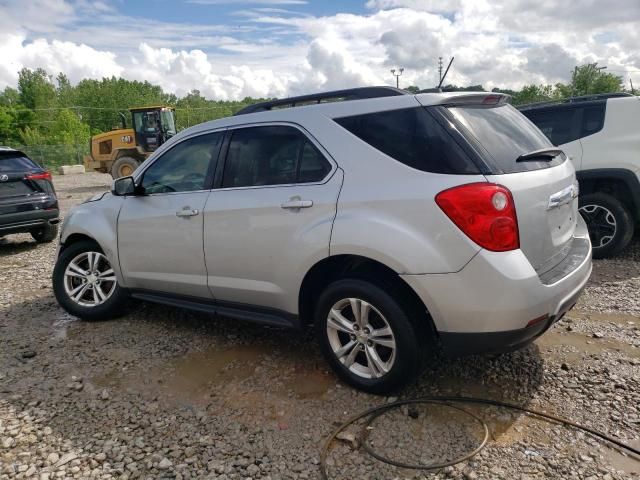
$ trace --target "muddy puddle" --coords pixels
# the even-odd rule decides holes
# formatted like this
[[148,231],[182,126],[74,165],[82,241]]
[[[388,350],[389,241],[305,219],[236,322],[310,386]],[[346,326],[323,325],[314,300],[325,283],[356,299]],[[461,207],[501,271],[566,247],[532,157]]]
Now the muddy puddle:
[[68,334],[68,330],[75,324],[79,324],[79,319],[69,314],[63,312],[56,315],[54,320],[52,324],[53,334],[53,338],[58,339],[66,339]]
[[640,358],[640,349],[626,343],[609,338],[593,338],[580,333],[563,331],[558,329],[551,329],[550,331],[538,338],[535,342],[543,350],[556,349],[561,346],[563,357],[570,361],[580,361],[589,356],[596,355],[600,355],[606,352],[619,352],[630,358]]
[[594,313],[588,312],[572,311],[566,317],[574,321],[587,320],[605,323],[610,323],[630,327],[628,326],[640,325],[640,317],[628,314],[608,313]]
[[155,397],[164,401],[200,405],[206,405],[211,399],[219,394],[231,395],[237,390],[251,390],[250,385],[245,389],[241,388],[245,381],[260,383],[261,389],[277,396],[303,398],[314,398],[322,396],[328,389],[335,385],[335,377],[327,372],[316,369],[306,369],[283,366],[282,376],[272,381],[262,377],[264,362],[275,361],[266,346],[258,345],[242,345],[224,349],[213,348],[200,351],[195,351],[159,362],[150,368],[137,367],[115,370],[93,377],[89,383],[97,390],[106,388],[123,390],[132,393]]

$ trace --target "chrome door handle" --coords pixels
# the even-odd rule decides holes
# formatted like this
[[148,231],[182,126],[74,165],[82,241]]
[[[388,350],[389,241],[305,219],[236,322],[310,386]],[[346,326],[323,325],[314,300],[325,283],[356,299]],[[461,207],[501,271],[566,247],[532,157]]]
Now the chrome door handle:
[[188,217],[195,216],[199,214],[199,210],[197,209],[192,209],[189,207],[184,207],[183,209],[176,212],[176,216],[179,217]]
[[313,206],[313,201],[311,200],[292,199],[280,205],[284,209],[292,209],[309,208]]

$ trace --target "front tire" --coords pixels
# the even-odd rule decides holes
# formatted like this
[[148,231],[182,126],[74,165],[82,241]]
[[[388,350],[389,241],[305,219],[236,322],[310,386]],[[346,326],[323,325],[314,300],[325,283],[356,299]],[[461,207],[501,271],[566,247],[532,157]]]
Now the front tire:
[[398,300],[382,289],[368,281],[357,279],[343,279],[330,284],[320,296],[315,313],[315,323],[316,333],[323,355],[339,377],[347,383],[361,390],[376,394],[383,394],[397,389],[415,378],[419,371],[421,364],[419,337],[406,312]]
[[631,215],[625,206],[613,196],[600,192],[583,195],[579,199],[579,210],[586,222],[592,244],[593,258],[598,259],[607,258],[615,255],[628,245],[634,234],[634,225]]
[[114,180],[123,177],[132,175],[140,163],[134,158],[125,156],[117,159],[113,164],[111,170],[111,175]]
[[43,226],[31,231],[30,233],[33,239],[38,243],[49,243],[56,239],[58,232],[58,226],[56,225],[47,224]]
[[127,298],[127,291],[119,286],[114,272],[107,258],[96,242],[88,241],[82,241],[73,244],[66,248],[57,259],[54,269],[52,278],[54,295],[61,306],[69,313],[84,320],[92,321],[114,318],[122,314]]

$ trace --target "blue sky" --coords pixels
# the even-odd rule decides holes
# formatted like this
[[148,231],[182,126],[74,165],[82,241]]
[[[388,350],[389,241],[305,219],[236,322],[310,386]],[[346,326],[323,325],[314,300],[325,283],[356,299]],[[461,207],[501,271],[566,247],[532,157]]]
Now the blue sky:
[[594,61],[640,86],[640,2],[636,0],[608,0],[606,10],[595,0],[349,0],[342,1],[246,0],[0,0],[0,88],[15,85],[20,68],[43,68],[54,76],[63,70],[72,81],[113,75],[155,83],[181,96],[196,88],[210,98],[227,99],[248,96],[281,96],[337,88],[394,83],[390,68],[404,67],[401,85],[433,86],[437,81],[438,57],[456,58],[448,80],[459,85],[482,84],[487,88],[498,87],[518,88],[526,84],[550,84],[567,81],[574,65]]

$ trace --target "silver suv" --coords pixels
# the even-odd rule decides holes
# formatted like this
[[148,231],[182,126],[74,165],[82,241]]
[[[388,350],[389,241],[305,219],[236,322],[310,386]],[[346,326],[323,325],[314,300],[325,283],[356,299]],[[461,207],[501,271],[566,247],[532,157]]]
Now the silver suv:
[[65,220],[52,284],[58,301],[69,313],[91,321],[119,315],[129,297],[277,326],[301,328],[313,325],[324,356],[341,378],[360,389],[381,394],[397,387],[416,376],[424,353],[440,343],[451,354],[509,351],[524,346],[540,335],[574,305],[591,273],[591,246],[584,221],[577,212],[578,189],[573,165],[534,125],[508,103],[508,96],[487,93],[411,94],[382,86],[306,96],[254,105],[234,116],[193,127],[172,138],[136,170],[133,176],[115,180],[112,192],[99,195],[76,207]]

